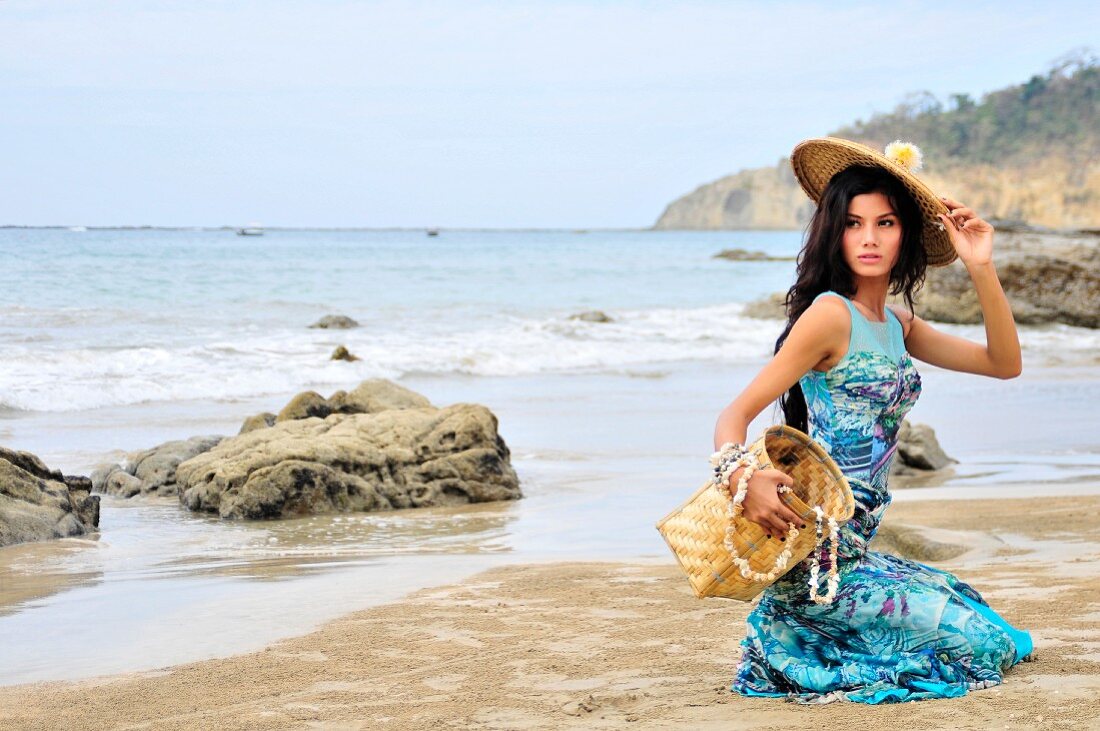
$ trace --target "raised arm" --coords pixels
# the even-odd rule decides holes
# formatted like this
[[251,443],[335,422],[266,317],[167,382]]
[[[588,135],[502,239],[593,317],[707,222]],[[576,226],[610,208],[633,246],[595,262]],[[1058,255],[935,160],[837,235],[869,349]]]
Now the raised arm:
[[905,338],[906,348],[913,357],[939,367],[1005,379],[1016,377],[1022,372],[1022,357],[1015,320],[992,261],[993,228],[989,223],[977,217],[973,210],[950,198],[943,199],[952,210],[951,217],[940,216],[973,282],[983,314],[986,336],[985,345],[938,331],[925,321],[903,310],[895,309],[903,321],[910,320]]

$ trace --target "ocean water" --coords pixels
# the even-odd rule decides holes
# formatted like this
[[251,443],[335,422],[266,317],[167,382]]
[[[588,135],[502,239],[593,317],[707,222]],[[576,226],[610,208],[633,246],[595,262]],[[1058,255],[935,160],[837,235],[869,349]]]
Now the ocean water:
[[[788,232],[746,235],[680,234],[643,232],[449,231],[430,238],[421,231],[272,231],[261,237],[239,237],[228,231],[8,230],[0,231],[0,254],[6,262],[0,277],[0,408],[34,411],[76,410],[157,401],[248,398],[380,376],[392,378],[415,373],[514,375],[549,371],[622,369],[661,361],[757,357],[775,328],[753,327],[749,350],[729,342],[722,334],[740,310],[735,305],[783,287],[791,268],[788,262],[740,264],[710,259],[723,246],[737,244],[793,255],[799,236]],[[310,330],[307,326],[328,312],[350,315],[363,326],[351,331]],[[612,325],[570,321],[568,314],[598,307],[617,319]],[[352,365],[327,359],[338,343],[364,359]]]
[[[503,562],[624,558],[670,561],[653,524],[706,480],[714,418],[769,358],[782,323],[743,317],[744,303],[790,286],[794,262],[731,262],[712,258],[722,248],[740,247],[793,257],[800,245],[799,232],[461,231],[272,231],[257,239],[219,231],[0,230],[0,444],[37,453],[50,465],[76,474],[161,442],[203,433],[233,434],[250,413],[278,410],[294,393],[311,388],[326,394],[373,376],[392,378],[443,405],[461,401],[484,403],[497,415],[525,494],[522,500],[489,505],[264,522],[228,522],[190,513],[171,500],[103,498],[100,534],[0,550],[0,684],[138,670],[254,649],[352,610]],[[1100,442],[1092,404],[1100,401],[1100,337],[1095,331],[1056,325],[1020,328],[1026,373],[1006,382],[919,365],[925,388],[910,418],[933,425],[947,453],[961,461],[949,485],[924,492],[929,498],[1090,491],[1100,486]],[[332,312],[354,317],[362,327],[344,331],[311,330],[307,325]],[[614,319],[609,324],[571,320],[570,314],[598,308]],[[941,326],[946,332],[982,342],[983,327]],[[340,343],[363,359],[353,364],[328,360]],[[776,419],[767,409],[749,429],[752,435]]]
[[[722,248],[739,247],[794,257],[800,245],[800,232],[506,231],[448,231],[430,238],[421,231],[271,231],[262,237],[240,237],[224,230],[0,230],[0,410],[31,412],[83,411],[97,408],[197,400],[231,401],[344,385],[372,376],[392,378],[424,374],[511,376],[544,373],[623,373],[675,363],[757,363],[771,354],[779,329],[776,322],[743,318],[742,304],[791,285],[794,262],[733,262],[712,258]],[[1026,329],[1021,340],[1033,360],[1095,363],[1100,335],[1090,330],[1055,326]],[[363,326],[349,331],[310,330],[307,326],[327,313],[347,314]],[[569,320],[570,314],[598,308],[615,319],[611,324]],[[329,354],[341,343],[363,360],[353,363],[329,361]],[[950,331],[979,339],[981,327],[948,327]]]

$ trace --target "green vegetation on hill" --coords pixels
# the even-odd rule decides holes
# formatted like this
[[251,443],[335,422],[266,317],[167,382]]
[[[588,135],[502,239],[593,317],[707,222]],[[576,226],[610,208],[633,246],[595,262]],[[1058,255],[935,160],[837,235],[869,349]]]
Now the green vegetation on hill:
[[830,133],[834,136],[859,140],[878,148],[898,138],[914,141],[925,153],[926,160],[992,164],[997,166],[1027,164],[1052,153],[1067,154],[1076,159],[1096,160],[1100,153],[1100,61],[1091,51],[1081,50],[1072,53],[1055,63],[1045,75],[1035,75],[1025,83],[988,93],[977,102],[966,94],[953,94],[946,106],[928,91],[911,94],[891,112],[881,113]]
[[[954,94],[944,103],[928,92],[913,93],[891,112],[879,113],[832,132],[832,136],[859,141],[879,150],[897,138],[915,143],[924,151],[925,167],[919,176],[935,190],[946,190],[989,218],[1061,229],[1100,228],[1100,59],[1090,50],[1081,50],[1065,55],[1046,72],[1017,85],[986,93],[978,101],[965,94]],[[660,229],[801,229],[813,213],[813,205],[800,189],[785,158],[775,166],[740,171],[701,186],[670,203],[653,226]]]

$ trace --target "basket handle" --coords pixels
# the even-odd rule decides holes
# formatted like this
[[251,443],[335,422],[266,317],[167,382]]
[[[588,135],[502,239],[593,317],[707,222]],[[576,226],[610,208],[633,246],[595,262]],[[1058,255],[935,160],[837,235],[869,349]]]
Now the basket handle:
[[[775,559],[771,568],[767,573],[756,572],[747,560],[741,557],[733,541],[733,535],[735,527],[735,519],[739,513],[738,506],[730,494],[727,512],[729,519],[726,530],[724,545],[729,553],[732,561],[738,568],[742,576],[747,579],[760,582],[772,582],[783,573],[792,554],[794,541],[799,536],[799,530],[792,525],[788,532],[787,537],[789,541],[784,549]],[[790,504],[783,496],[788,493],[793,494],[791,488],[781,484],[777,489],[785,503]]]
[[[811,571],[809,598],[816,604],[832,603],[837,589],[838,581],[837,565],[838,533],[835,521],[832,516],[828,517],[828,535],[824,535],[823,524],[826,515],[820,507],[814,507],[816,532]],[[794,541],[800,533],[792,524],[787,536],[789,542],[784,550],[776,557],[770,570],[766,573],[756,572],[747,560],[741,557],[732,540],[736,515],[734,498],[730,495],[728,513],[729,517],[724,544],[733,562],[738,568],[743,577],[752,581],[771,583],[783,573],[792,554]],[[827,574],[827,590],[825,594],[819,594],[818,579],[820,560],[817,554],[822,545],[831,540],[830,564]],[[801,508],[791,503],[791,499],[798,500],[791,488],[780,484],[777,489],[783,502],[789,506],[803,512]],[[799,500],[800,505],[806,506]]]

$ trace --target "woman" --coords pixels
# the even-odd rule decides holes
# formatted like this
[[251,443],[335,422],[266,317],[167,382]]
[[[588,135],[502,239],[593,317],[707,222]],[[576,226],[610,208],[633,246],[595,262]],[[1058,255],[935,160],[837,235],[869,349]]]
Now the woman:
[[[866,550],[890,499],[886,483],[900,423],[919,397],[921,381],[911,358],[952,370],[1006,379],[1021,374],[1021,354],[1014,319],[992,263],[993,227],[960,201],[937,197],[912,174],[919,166],[919,149],[901,142],[888,146],[886,155],[846,140],[826,138],[801,142],[791,159],[803,188],[818,203],[786,302],[789,319],[772,360],[720,415],[715,432],[715,445],[744,444],[749,423],[779,397],[787,424],[807,432],[829,452],[849,479],[857,505],[853,518],[841,527],[838,560],[840,579],[832,602],[814,603],[807,592],[809,558],[769,587],[750,616],[733,692],[756,696],[788,696],[803,703],[843,700],[873,703],[956,696],[1001,682],[1002,672],[1031,653],[1031,636],[1006,624],[973,589],[949,573],[908,560]],[[912,295],[923,284],[926,266],[949,264],[956,256],[964,262],[975,287],[985,320],[986,346],[944,333],[912,313]],[[752,474],[742,505],[743,516],[765,528],[771,540],[784,541],[790,526],[804,523],[780,501],[778,487],[793,481],[779,470],[763,469]],[[903,296],[907,307],[886,305],[887,293]],[[734,472],[729,483],[735,486],[743,468]]]

